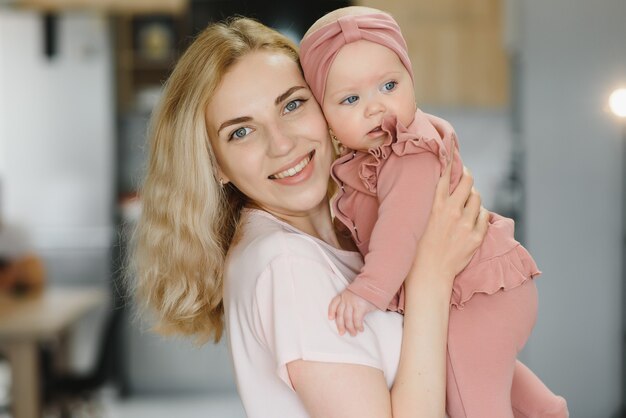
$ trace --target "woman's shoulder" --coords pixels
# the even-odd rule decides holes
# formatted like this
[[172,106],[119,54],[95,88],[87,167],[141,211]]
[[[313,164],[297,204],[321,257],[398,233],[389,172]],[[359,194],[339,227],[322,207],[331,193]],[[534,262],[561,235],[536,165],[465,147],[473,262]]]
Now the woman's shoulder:
[[265,212],[258,210],[246,210],[243,215],[238,240],[229,250],[225,268],[225,279],[226,283],[234,278],[239,282],[246,282],[250,285],[255,286],[258,279],[274,264],[288,262],[293,263],[312,262],[325,263],[326,261],[319,248],[312,238]]
[[305,234],[290,226],[286,223],[263,211],[253,209],[251,210],[245,210],[242,219],[239,238],[229,253],[235,255],[246,255],[255,254],[258,260],[265,260],[282,256],[289,256],[310,255],[314,252],[312,243]]

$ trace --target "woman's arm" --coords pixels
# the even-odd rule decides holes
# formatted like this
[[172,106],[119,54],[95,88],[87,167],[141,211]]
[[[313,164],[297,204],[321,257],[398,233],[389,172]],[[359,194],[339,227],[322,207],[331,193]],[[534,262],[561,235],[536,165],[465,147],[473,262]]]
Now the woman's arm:
[[465,267],[481,242],[487,227],[487,212],[480,208],[480,197],[472,188],[473,180],[467,172],[451,196],[449,195],[450,169],[449,165],[437,186],[436,196],[429,221],[418,248],[414,264],[405,283],[406,291],[404,332],[398,373],[390,395],[382,371],[371,367],[348,364],[339,364],[296,360],[287,365],[290,378],[296,391],[312,417],[378,418],[389,417],[431,417],[442,418],[445,414],[445,386],[447,329],[451,289],[454,276]]

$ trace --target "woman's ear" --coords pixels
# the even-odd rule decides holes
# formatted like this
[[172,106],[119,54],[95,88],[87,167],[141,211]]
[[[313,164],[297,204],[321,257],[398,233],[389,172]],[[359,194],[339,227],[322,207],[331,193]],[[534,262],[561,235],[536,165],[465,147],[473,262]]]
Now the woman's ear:
[[230,179],[229,179],[218,165],[217,168],[218,181],[222,187],[229,183],[230,181]]

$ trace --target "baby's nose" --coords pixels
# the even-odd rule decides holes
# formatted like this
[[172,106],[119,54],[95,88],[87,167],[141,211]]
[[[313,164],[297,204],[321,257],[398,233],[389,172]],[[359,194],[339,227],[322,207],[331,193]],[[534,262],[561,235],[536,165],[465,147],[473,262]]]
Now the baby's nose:
[[367,105],[366,108],[366,116],[370,117],[371,116],[381,113],[385,111],[385,107],[383,102],[380,100],[370,100]]

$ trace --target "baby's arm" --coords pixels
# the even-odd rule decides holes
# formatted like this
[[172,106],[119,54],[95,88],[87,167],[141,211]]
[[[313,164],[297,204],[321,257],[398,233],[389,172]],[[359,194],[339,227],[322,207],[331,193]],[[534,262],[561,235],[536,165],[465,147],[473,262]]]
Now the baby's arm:
[[351,292],[373,303],[378,309],[385,310],[394,296],[401,286],[411,266],[417,242],[421,237],[428,220],[441,170],[440,162],[435,154],[427,152],[416,154],[408,154],[401,157],[392,155],[380,173],[377,185],[379,204],[378,216],[370,238],[369,248],[362,271],[347,288]]

